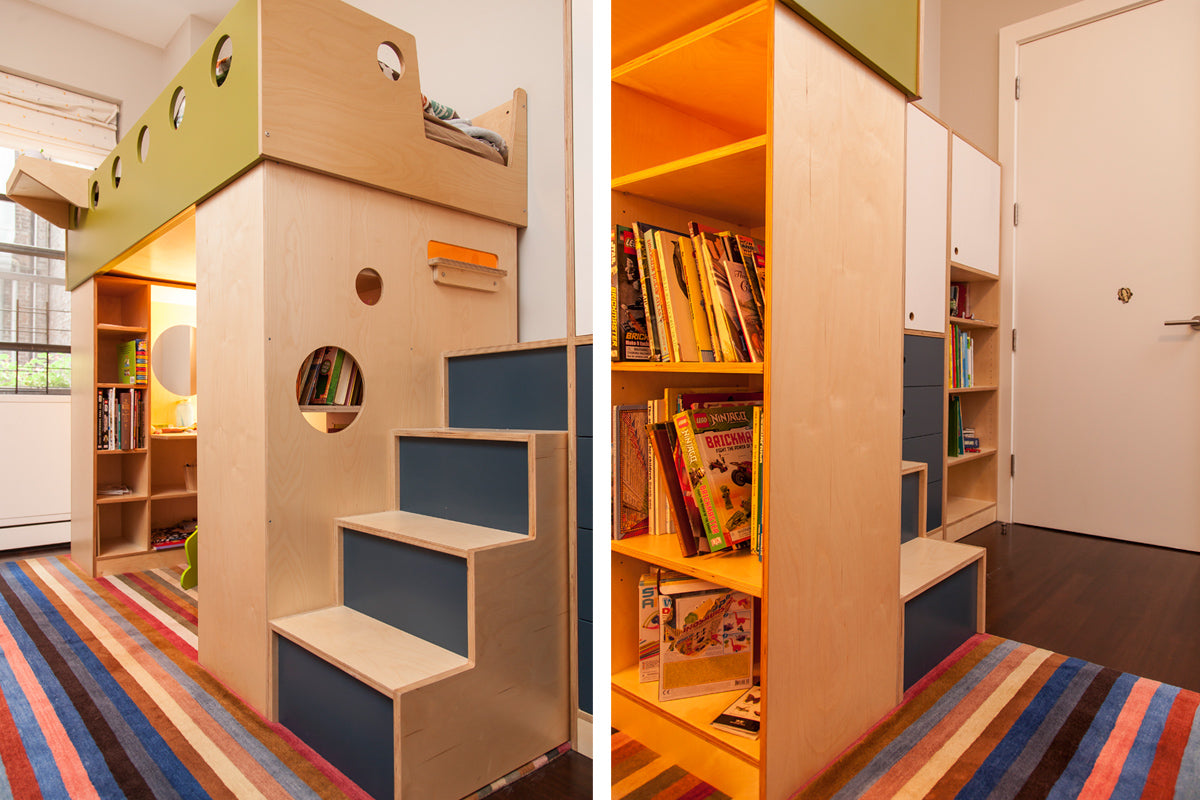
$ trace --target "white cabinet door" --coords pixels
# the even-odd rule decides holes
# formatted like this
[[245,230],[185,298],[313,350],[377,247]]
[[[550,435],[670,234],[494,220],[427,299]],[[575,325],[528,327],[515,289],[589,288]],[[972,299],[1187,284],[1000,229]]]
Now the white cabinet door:
[[948,315],[946,258],[947,252],[947,224],[949,152],[949,131],[940,123],[910,103],[907,113],[906,232],[905,281],[905,308],[904,327],[909,330],[944,333]]
[[951,226],[951,263],[973,268],[994,275],[998,275],[1000,212],[1000,166],[957,136],[953,136],[952,151]]

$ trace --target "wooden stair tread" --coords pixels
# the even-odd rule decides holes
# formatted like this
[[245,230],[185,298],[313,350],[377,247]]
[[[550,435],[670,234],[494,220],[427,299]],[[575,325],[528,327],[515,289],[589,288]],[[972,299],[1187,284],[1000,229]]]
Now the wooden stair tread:
[[514,543],[531,541],[529,536],[456,521],[396,510],[378,512],[335,518],[335,524],[364,533],[415,545],[445,553],[464,557],[471,553]]
[[441,358],[445,359],[502,353],[512,353],[546,349],[565,348],[568,341],[564,338],[557,339],[533,341],[456,350],[443,352]]
[[439,427],[435,428],[412,428],[392,429],[392,437],[461,439],[490,441],[529,441],[540,438],[552,440],[559,437],[566,437],[567,432],[563,430],[547,429],[527,429]]
[[270,625],[274,631],[388,696],[393,696],[397,690],[415,685],[467,666],[468,659],[345,606],[335,606],[273,620]]
[[922,537],[918,537],[902,544],[900,550],[900,600],[906,602],[932,586],[984,556],[986,550],[980,547]]

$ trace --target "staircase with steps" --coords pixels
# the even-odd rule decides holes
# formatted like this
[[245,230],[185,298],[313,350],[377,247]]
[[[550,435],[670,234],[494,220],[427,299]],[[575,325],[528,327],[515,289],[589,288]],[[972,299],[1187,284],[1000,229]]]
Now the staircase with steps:
[[[558,344],[545,347],[496,348],[448,357],[446,420],[457,427],[395,430],[390,451],[391,509],[334,519],[330,525],[337,562],[336,605],[273,619],[277,719],[377,799],[430,800],[462,798],[570,739],[567,386],[556,370]],[[455,400],[487,386],[486,402]],[[543,430],[501,428],[506,419]],[[464,427],[481,421],[490,427]]]

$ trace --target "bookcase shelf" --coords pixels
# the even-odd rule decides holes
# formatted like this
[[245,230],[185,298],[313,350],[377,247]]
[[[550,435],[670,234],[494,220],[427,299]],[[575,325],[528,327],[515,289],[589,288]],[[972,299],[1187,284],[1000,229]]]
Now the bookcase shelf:
[[[72,557],[94,576],[163,566],[183,560],[183,554],[167,555],[150,548],[151,527],[162,523],[161,516],[175,517],[172,522],[196,516],[197,492],[185,489],[184,464],[196,464],[196,434],[150,434],[155,396],[160,389],[152,379],[141,383],[118,382],[120,347],[134,339],[145,339],[147,360],[153,335],[165,325],[152,319],[151,281],[123,276],[98,275],[73,291],[72,361],[79,366],[73,373],[72,425],[78,432],[73,436],[72,477],[72,516]],[[97,395],[100,390],[115,389],[117,397],[136,392],[146,447],[121,450],[97,449]],[[100,495],[97,489],[108,485],[125,485],[133,491],[123,495]]]
[[994,385],[979,385],[981,386],[963,387],[947,387],[947,393],[952,395],[956,394],[979,393],[994,392],[999,388]]
[[759,766],[761,747],[758,740],[744,738],[723,732],[711,726],[711,721],[743,693],[743,689],[662,702],[658,700],[658,681],[639,683],[639,669],[635,666],[616,672],[611,678],[614,691],[643,707],[650,713],[671,718],[676,724],[688,729],[705,744],[717,747],[755,768]]
[[641,535],[612,542],[612,552],[632,557],[648,564],[669,569],[709,581],[761,598],[762,594],[762,564],[755,555],[747,551],[701,555],[686,558],[681,555],[679,544],[673,535]]
[[[612,222],[629,228],[639,222],[685,232],[689,221],[767,241],[767,364],[613,362],[610,400],[622,406],[662,398],[666,388],[742,387],[764,391],[764,557],[747,552],[684,558],[675,536],[646,534],[611,542],[612,724],[734,798],[787,798],[898,702],[901,679],[898,536],[900,442],[890,421],[902,415],[902,338],[898,326],[891,340],[878,334],[903,299],[904,97],[782,3],[703,1],[645,7],[625,0],[613,4],[612,143]],[[763,682],[763,732],[756,741],[725,734],[709,724],[737,696],[737,692],[659,703],[655,683],[638,683],[638,579],[655,567],[671,569],[756,597],[756,672]]]
[[978,319],[971,319],[949,316],[947,321],[951,324],[966,329],[994,329],[998,328],[998,323],[994,322],[990,322]]
[[996,447],[982,447],[979,453],[967,453],[961,456],[947,457],[947,463],[950,468],[968,462],[993,456],[997,453]]
[[765,211],[761,201],[766,189],[766,135],[751,138],[615,178],[612,183],[613,190],[628,192],[666,205],[692,210],[705,215],[720,218],[745,227],[757,227],[763,225]]

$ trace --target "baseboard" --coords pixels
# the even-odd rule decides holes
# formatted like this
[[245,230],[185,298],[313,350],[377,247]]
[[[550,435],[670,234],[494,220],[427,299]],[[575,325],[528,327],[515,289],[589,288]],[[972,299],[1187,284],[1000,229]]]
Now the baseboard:
[[574,749],[581,754],[589,758],[593,758],[593,719],[591,715],[582,711],[578,711],[576,720],[577,728],[575,747]]
[[0,551],[21,549],[59,544],[65,544],[70,542],[70,521],[65,521],[52,522],[0,528]]

